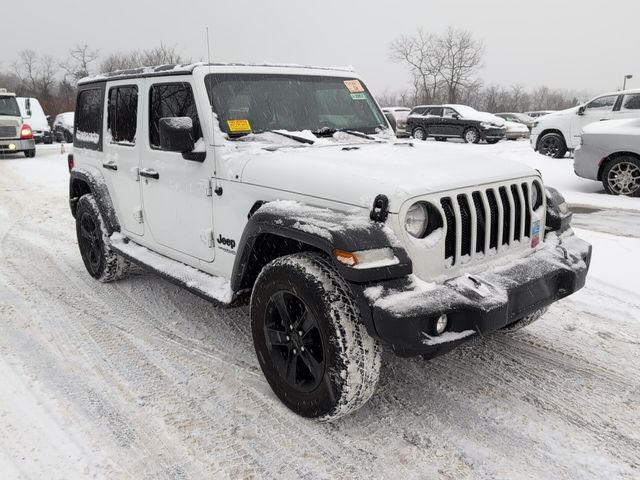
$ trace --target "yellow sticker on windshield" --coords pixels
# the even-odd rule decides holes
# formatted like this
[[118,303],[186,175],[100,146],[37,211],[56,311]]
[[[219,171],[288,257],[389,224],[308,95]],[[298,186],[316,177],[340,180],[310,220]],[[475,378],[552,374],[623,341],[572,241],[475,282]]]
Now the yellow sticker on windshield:
[[359,80],[355,79],[351,80],[345,80],[344,83],[350,93],[357,93],[364,92],[364,88],[360,82]]
[[245,119],[236,119],[232,120],[227,120],[227,124],[230,132],[246,132],[252,130],[249,120]]

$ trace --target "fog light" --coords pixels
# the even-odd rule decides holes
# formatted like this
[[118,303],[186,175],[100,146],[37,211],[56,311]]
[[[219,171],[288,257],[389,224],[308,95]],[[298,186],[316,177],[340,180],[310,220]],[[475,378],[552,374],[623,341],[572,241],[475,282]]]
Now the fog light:
[[438,319],[436,323],[436,331],[437,335],[441,335],[446,330],[448,322],[448,318],[446,314],[442,314]]
[[14,144],[9,144],[8,146],[9,150],[13,151],[14,150],[16,149],[16,145]]

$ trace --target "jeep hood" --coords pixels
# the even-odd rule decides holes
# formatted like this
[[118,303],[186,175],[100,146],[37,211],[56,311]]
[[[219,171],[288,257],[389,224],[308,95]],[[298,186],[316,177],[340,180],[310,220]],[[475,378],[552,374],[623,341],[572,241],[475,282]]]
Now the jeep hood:
[[458,144],[441,145],[421,142],[412,147],[408,143],[392,144],[371,144],[285,148],[253,154],[243,169],[241,181],[247,183],[310,197],[314,197],[369,209],[378,193],[386,195],[390,201],[390,211],[395,213],[406,200],[420,195],[534,175],[538,173],[523,164],[498,159],[474,145]]

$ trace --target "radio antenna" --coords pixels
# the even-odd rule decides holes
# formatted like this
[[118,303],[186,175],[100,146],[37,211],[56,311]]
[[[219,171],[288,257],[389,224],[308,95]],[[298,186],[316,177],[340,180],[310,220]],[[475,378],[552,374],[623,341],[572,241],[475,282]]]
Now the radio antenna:
[[[217,195],[222,195],[222,189],[218,186],[217,169],[217,154],[215,151],[215,122],[216,120],[213,109],[212,94],[208,91],[208,95],[210,103],[211,118],[212,132],[212,144],[214,148],[213,156],[214,168],[213,177],[214,181],[214,185],[210,187],[213,191],[211,192],[213,195],[214,191]],[[212,70],[211,59],[211,51],[209,31],[209,27],[207,25],[206,30],[207,54],[208,71],[210,75]]]

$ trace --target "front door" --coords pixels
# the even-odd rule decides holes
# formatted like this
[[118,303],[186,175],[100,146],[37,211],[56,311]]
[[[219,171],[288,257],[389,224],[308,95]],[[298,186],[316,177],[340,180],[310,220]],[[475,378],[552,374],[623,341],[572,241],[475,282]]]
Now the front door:
[[580,139],[583,128],[587,125],[595,122],[608,120],[612,119],[614,106],[619,96],[617,95],[608,95],[594,99],[586,105],[582,114],[577,114],[573,119],[571,125],[571,139],[567,139],[569,143],[568,148],[576,148],[580,143]]
[[640,118],[640,93],[636,93],[632,94],[625,94],[619,106],[619,109],[614,109],[613,115],[614,119],[619,119]]
[[144,232],[144,225],[142,221],[142,200],[138,173],[141,145],[137,138],[137,133],[140,129],[138,123],[138,119],[142,118],[138,94],[141,81],[124,81],[111,84],[109,89],[106,93],[107,97],[105,109],[106,129],[103,148],[105,155],[101,168],[111,196],[123,232],[142,236]]
[[174,117],[190,117],[193,125],[193,137],[200,149],[204,149],[204,141],[199,118],[205,112],[198,112],[191,83],[187,81],[157,83],[147,80],[147,109],[149,116],[140,172],[143,196],[145,224],[154,242],[176,251],[207,262],[214,261],[213,229],[213,202],[209,185],[213,172],[213,159],[210,154],[202,161],[185,159],[182,153],[163,150],[160,144],[159,122],[161,118]]
[[463,136],[463,123],[460,119],[460,115],[454,110],[450,108],[444,108],[442,120],[442,133],[448,136]]

